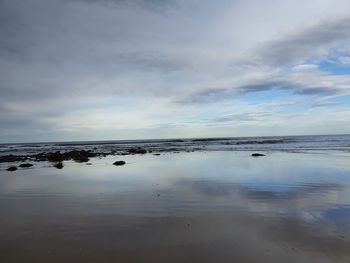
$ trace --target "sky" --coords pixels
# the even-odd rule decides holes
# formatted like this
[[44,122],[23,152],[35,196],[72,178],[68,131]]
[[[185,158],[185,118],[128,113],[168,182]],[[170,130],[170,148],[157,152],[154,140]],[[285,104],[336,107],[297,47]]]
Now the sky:
[[138,139],[161,138],[260,136],[315,134],[350,134],[350,2],[346,0],[214,0],[0,0],[0,143],[13,142]]

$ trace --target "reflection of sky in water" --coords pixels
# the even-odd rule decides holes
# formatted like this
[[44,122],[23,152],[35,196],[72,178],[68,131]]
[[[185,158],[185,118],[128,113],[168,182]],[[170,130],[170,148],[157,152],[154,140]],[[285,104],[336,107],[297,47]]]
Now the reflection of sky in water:
[[251,158],[248,153],[219,153],[166,154],[161,156],[126,156],[127,165],[123,167],[115,167],[111,165],[112,159],[96,159],[92,166],[67,162],[64,170],[58,170],[48,167],[20,171],[16,174],[11,174],[11,180],[6,172],[2,176],[2,195],[32,198],[43,196],[60,199],[69,198],[83,202],[82,198],[96,204],[101,209],[112,209],[108,212],[118,213],[153,214],[173,214],[204,209],[214,211],[220,209],[234,208],[246,210],[247,212],[295,214],[307,212],[319,215],[330,207],[350,203],[350,193],[349,189],[350,181],[350,166],[347,161],[349,157],[325,154],[305,154],[273,153],[263,158]]
[[[159,231],[166,233],[179,224],[190,221],[199,228],[194,237],[199,242],[208,242],[214,238],[229,239],[235,236],[241,236],[243,245],[247,241],[252,248],[254,243],[272,244],[273,247],[285,243],[289,246],[299,246],[311,251],[348,256],[347,247],[350,236],[350,171],[349,154],[344,153],[340,155],[335,152],[326,154],[272,153],[262,158],[251,158],[249,152],[212,152],[208,153],[189,153],[135,156],[125,156],[118,158],[93,159],[91,166],[71,162],[67,162],[61,171],[41,162],[32,169],[19,170],[13,173],[0,171],[0,208],[2,212],[0,223],[4,226],[20,225],[29,228],[46,226],[43,231],[54,231],[57,227],[71,233],[88,235],[92,230],[99,234],[108,224],[113,231],[123,231],[133,226],[138,226],[126,234],[132,244],[139,239],[139,230],[148,231]],[[128,164],[118,168],[111,164],[117,159],[124,159]],[[176,230],[178,241],[183,243],[183,229]],[[13,230],[3,236],[16,236],[17,228],[6,227]],[[246,235],[251,232],[254,241]],[[264,239],[257,242],[257,235]],[[145,244],[152,241],[146,238]],[[163,223],[164,229],[158,229]]]

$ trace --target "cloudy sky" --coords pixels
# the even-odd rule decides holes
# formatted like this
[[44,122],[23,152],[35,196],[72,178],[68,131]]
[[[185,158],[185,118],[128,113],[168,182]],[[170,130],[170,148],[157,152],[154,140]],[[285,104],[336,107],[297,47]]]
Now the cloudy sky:
[[221,0],[217,1],[207,0],[0,0],[0,142],[92,140],[155,138],[313,134],[329,134],[350,133],[350,2],[346,0]]

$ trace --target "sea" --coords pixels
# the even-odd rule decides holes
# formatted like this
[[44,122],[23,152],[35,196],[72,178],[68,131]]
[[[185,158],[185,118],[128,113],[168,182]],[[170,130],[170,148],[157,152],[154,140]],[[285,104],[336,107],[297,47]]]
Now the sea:
[[21,155],[34,154],[44,152],[79,150],[91,150],[101,152],[113,152],[124,151],[136,147],[140,147],[149,151],[159,152],[196,151],[285,151],[292,152],[315,151],[331,150],[346,151],[350,151],[350,134],[345,135],[318,135],[296,136],[280,136],[258,137],[235,137],[213,138],[193,138],[171,139],[124,140],[94,141],[49,142],[31,143],[20,143],[0,144],[0,155],[10,155],[8,154]]

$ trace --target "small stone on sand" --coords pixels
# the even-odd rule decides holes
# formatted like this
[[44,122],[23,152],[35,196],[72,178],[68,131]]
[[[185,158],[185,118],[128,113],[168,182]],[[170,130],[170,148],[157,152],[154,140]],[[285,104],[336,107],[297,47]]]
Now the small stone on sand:
[[126,164],[126,162],[124,161],[117,161],[112,164],[116,166],[121,166]]
[[58,169],[62,169],[63,167],[63,163],[61,162],[58,163],[53,166],[56,167]]
[[258,153],[254,153],[250,156],[257,157],[265,156],[265,154]]
[[34,165],[30,163],[23,163],[19,165],[19,167],[24,168],[32,167]]

